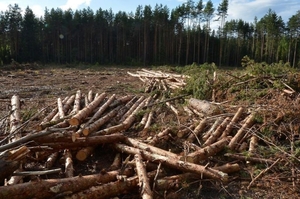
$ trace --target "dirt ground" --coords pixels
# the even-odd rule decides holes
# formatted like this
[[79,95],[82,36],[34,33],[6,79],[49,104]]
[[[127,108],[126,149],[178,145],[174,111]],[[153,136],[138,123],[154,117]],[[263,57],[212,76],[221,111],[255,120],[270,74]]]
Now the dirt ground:
[[[22,101],[22,109],[24,114],[29,114],[25,117],[29,118],[35,112],[44,108],[51,104],[55,103],[58,97],[63,98],[75,94],[77,90],[81,90],[83,94],[91,90],[96,93],[100,93],[105,92],[109,94],[115,94],[119,96],[123,96],[128,94],[143,95],[144,85],[138,78],[128,75],[127,71],[135,72],[139,68],[130,68],[106,67],[108,68],[86,69],[58,68],[52,68],[33,70],[0,70],[0,118],[7,114],[9,109],[10,99],[14,94],[18,94]],[[169,198],[197,198],[215,198],[297,198],[298,194],[292,186],[291,180],[280,180],[281,172],[273,173],[266,175],[255,184],[252,188],[248,190],[247,186],[251,180],[247,177],[243,178],[240,173],[231,175],[229,184],[219,184],[208,181],[204,181],[200,193],[196,193],[200,190],[199,184],[191,185],[169,196]],[[76,174],[89,174],[99,172],[113,161],[114,156],[110,150],[102,147],[88,160],[83,165],[75,162]],[[252,173],[252,166],[243,165],[243,172]],[[135,193],[120,196],[120,198],[138,198]],[[108,161],[107,162],[99,161],[99,156]],[[183,121],[187,121],[187,118],[178,118]],[[273,104],[279,103],[276,99]],[[275,97],[271,95],[270,100]],[[170,120],[177,118],[171,117]],[[42,119],[45,115],[40,116]],[[266,104],[266,101],[261,102]]]

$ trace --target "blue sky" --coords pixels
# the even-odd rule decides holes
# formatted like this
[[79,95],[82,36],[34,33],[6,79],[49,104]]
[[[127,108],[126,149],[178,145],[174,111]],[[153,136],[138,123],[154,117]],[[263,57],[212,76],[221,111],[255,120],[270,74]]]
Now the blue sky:
[[[104,9],[108,9],[112,8],[113,12],[115,13],[121,10],[122,11],[131,12],[129,11],[135,12],[138,5],[151,5],[153,8],[157,2],[159,4],[167,5],[170,10],[181,4],[186,0],[47,0],[49,1],[41,0],[0,0],[0,11],[7,10],[8,5],[16,3],[24,10],[28,5],[38,17],[44,14],[45,6],[49,9],[59,7],[65,9],[72,8],[73,10],[86,8],[87,6],[91,7],[94,11],[100,8]],[[269,8],[270,8],[274,11],[286,21],[300,9],[300,0],[229,0],[228,16],[227,20],[234,19],[243,19],[244,21],[253,22],[254,17],[257,16],[259,20],[262,17],[267,13]],[[216,9],[222,0],[212,0]],[[203,0],[204,5],[207,0]],[[196,2],[198,0],[193,0]]]

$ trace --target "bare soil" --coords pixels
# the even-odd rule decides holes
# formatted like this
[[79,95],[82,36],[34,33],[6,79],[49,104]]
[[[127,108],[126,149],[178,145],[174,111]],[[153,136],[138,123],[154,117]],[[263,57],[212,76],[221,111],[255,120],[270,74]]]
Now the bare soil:
[[[14,94],[18,94],[22,100],[22,107],[23,119],[26,120],[36,112],[56,102],[58,97],[63,98],[75,94],[78,89],[87,94],[89,90],[99,93],[105,92],[111,94],[116,94],[121,97],[128,94],[143,95],[144,85],[138,78],[128,75],[127,71],[135,72],[139,68],[124,68],[112,67],[92,69],[55,68],[33,70],[0,70],[0,118],[8,113],[11,98]],[[174,191],[173,196],[169,195],[169,198],[298,198],[299,187],[292,186],[292,180],[288,176],[284,175],[285,169],[271,172],[259,179],[251,189],[246,189],[251,179],[249,176],[254,174],[256,166],[246,164],[242,166],[242,172],[230,175],[230,182],[225,185],[209,181],[203,181],[201,189],[199,183],[192,183],[177,192]],[[75,175],[82,175],[100,172],[112,163],[114,156],[114,152],[104,146],[100,146],[90,158],[83,163],[75,161]],[[264,99],[256,100],[258,104],[272,105],[276,110],[280,110],[290,106],[291,110],[300,108],[299,104],[296,98],[289,98],[276,91],[271,91]],[[156,117],[158,125],[180,121],[183,123],[189,120],[187,117],[177,118],[173,115],[168,115],[167,112]],[[137,192],[133,193],[118,197],[120,198],[139,198]],[[227,100],[231,100],[232,96],[224,96],[224,93],[220,93],[219,99],[223,101]],[[270,114],[266,109],[266,117],[276,117],[276,115]],[[178,143],[170,143],[170,145],[175,145]],[[45,115],[40,116],[42,119]],[[137,136],[133,134],[129,136]]]

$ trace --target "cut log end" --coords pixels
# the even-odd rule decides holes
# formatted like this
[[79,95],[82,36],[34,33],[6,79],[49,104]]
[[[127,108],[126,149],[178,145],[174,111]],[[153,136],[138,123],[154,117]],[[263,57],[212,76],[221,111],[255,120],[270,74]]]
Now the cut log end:
[[72,117],[74,118],[72,118],[68,121],[70,125],[75,126],[79,125],[80,123],[80,121],[76,118]]

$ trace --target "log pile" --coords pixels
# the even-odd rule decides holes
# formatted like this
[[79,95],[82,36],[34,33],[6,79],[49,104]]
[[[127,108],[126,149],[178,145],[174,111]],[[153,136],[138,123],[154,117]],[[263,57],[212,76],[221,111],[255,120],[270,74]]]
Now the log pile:
[[[121,195],[128,194],[133,190],[143,198],[165,198],[184,187],[185,183],[197,181],[201,190],[202,183],[209,182],[217,186],[229,183],[245,164],[262,163],[268,166],[266,172],[277,164],[287,164],[291,162],[275,156],[267,159],[260,156],[258,150],[259,141],[272,145],[271,140],[266,140],[260,133],[262,129],[272,125],[258,124],[256,119],[260,114],[259,109],[249,111],[242,107],[222,107],[213,103],[192,98],[186,100],[188,105],[173,103],[182,96],[166,99],[156,100],[151,96],[144,95],[138,96],[131,95],[121,96],[114,94],[110,96],[106,93],[95,94],[91,91],[86,94],[79,90],[74,94],[63,99],[57,98],[57,105],[43,117],[35,128],[28,129],[20,123],[16,126],[12,126],[10,133],[3,138],[0,143],[0,198],[108,198]],[[155,84],[161,84],[163,88],[178,88],[185,85],[183,79],[187,77],[142,70],[132,75],[151,82],[153,90]],[[14,176],[23,176],[24,182],[16,184],[6,183]],[[87,168],[91,161],[95,161],[93,172],[88,174],[83,172],[81,167]],[[247,185],[251,187],[264,173],[260,173]],[[280,118],[276,118],[272,124],[280,125]],[[15,115],[18,110],[12,108],[11,115]],[[179,115],[186,120],[178,119]],[[19,139],[13,139],[17,134]],[[290,156],[285,152],[281,152],[285,155]]]

